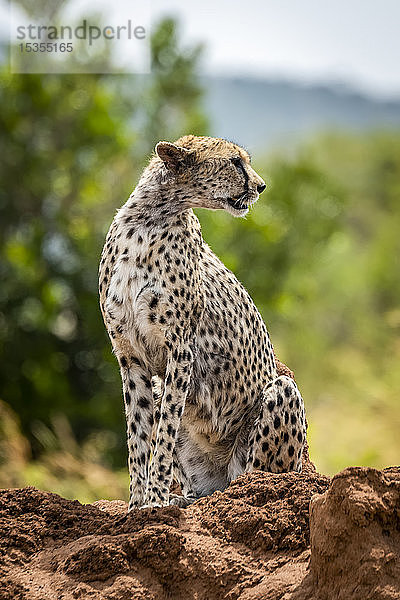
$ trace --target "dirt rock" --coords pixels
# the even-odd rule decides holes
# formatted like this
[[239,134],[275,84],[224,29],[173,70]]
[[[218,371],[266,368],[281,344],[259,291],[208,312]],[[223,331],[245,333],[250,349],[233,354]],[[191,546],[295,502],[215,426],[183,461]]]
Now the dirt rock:
[[370,598],[386,600],[400,597],[400,469],[387,469],[382,472],[374,469],[361,467],[347,469],[335,476],[327,493],[311,498],[311,553],[310,570],[317,598],[344,600],[351,598],[355,600]]
[[400,599],[400,470],[347,469],[330,480],[316,472],[310,462],[302,473],[272,474],[257,472],[241,476],[224,491],[202,499],[186,509],[174,507],[127,512],[127,505],[120,501],[100,501],[88,506],[31,488],[0,491],[0,600],[69,600],[78,599],[109,600],[204,600],[275,600]]

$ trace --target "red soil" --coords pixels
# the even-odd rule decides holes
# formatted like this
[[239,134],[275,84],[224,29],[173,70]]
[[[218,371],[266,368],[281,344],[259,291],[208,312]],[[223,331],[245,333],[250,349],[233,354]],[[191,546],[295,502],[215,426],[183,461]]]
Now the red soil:
[[68,600],[72,599],[109,600],[191,600],[252,600],[335,600],[400,599],[400,469],[393,468],[382,471],[366,468],[350,468],[330,479],[315,472],[309,462],[302,474],[292,473],[278,475],[258,472],[241,476],[223,492],[217,492],[187,508],[144,509],[127,514],[127,505],[121,501],[101,501],[88,506],[31,488],[0,491],[0,600]]

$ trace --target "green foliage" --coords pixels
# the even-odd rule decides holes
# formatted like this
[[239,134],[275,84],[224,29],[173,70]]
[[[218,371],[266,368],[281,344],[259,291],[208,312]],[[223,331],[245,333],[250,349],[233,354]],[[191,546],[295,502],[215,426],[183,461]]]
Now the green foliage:
[[66,79],[54,76],[4,76],[1,101],[3,109],[0,117],[2,165],[1,220],[1,276],[4,283],[1,289],[2,335],[1,380],[4,386],[3,397],[11,400],[26,426],[34,411],[37,419],[48,419],[49,408],[63,410],[67,405],[75,424],[83,430],[105,403],[101,397],[98,409],[90,399],[95,388],[101,388],[103,361],[97,350],[105,342],[97,324],[98,314],[93,305],[93,295],[96,285],[95,257],[101,245],[102,231],[107,214],[103,209],[102,197],[118,203],[118,194],[128,192],[118,183],[128,175],[128,153],[131,134],[124,127],[124,113],[120,116],[104,81],[100,78],[71,77]]
[[57,493],[64,497],[73,499],[78,498],[82,502],[92,502],[100,498],[113,499],[127,499],[129,478],[126,468],[112,470],[106,467],[107,462],[106,455],[109,450],[111,432],[100,431],[88,436],[83,444],[78,444],[67,420],[64,415],[52,416],[50,427],[39,421],[33,422],[33,429],[41,446],[40,456],[36,460],[32,460],[29,443],[20,431],[20,422],[14,411],[5,403],[0,400],[0,459],[1,487],[20,487],[31,485]]
[[171,19],[164,19],[151,41],[152,69],[153,76],[150,80],[150,85],[147,91],[146,112],[146,122],[148,126],[142,130],[145,138],[152,148],[164,136],[166,140],[173,140],[189,132],[198,135],[204,135],[207,128],[207,122],[198,100],[202,95],[202,91],[194,74],[197,69],[202,49],[200,45],[187,50],[183,53],[179,51],[177,26],[175,21]]

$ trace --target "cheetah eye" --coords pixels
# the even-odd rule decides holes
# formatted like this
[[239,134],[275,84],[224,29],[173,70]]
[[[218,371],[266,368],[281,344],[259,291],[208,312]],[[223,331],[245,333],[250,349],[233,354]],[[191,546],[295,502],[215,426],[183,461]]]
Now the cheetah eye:
[[233,164],[241,175],[243,175],[244,169],[244,167],[242,161],[240,157],[234,157],[230,159]]

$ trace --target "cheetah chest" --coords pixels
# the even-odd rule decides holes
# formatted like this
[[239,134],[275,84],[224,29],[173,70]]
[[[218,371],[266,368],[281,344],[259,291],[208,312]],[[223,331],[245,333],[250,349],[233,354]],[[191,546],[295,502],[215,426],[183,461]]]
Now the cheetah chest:
[[165,361],[160,350],[162,341],[162,332],[152,321],[150,317],[151,307],[151,297],[162,297],[162,289],[159,280],[154,271],[154,266],[149,257],[150,251],[149,241],[143,234],[137,233],[122,250],[115,261],[111,276],[105,307],[105,311],[108,328],[112,327],[120,337],[129,342],[141,359],[148,363],[155,363],[155,372],[159,371]]

